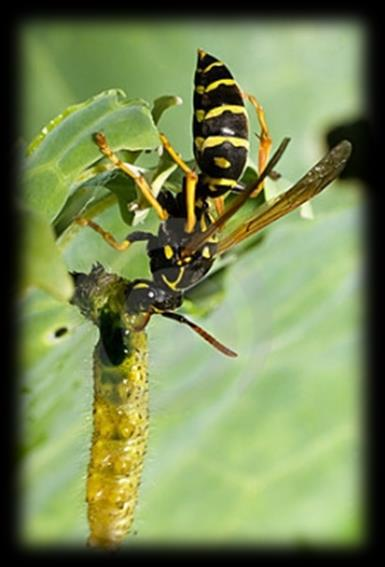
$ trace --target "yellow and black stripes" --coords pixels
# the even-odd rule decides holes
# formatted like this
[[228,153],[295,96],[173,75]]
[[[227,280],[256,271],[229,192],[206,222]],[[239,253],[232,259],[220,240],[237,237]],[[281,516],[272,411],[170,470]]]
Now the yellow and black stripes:
[[201,170],[200,181],[200,191],[205,186],[207,195],[218,196],[236,186],[246,163],[249,145],[248,136],[248,119],[242,94],[231,73],[222,62],[201,50],[198,50],[198,63],[195,75],[193,132],[194,138],[194,155]]

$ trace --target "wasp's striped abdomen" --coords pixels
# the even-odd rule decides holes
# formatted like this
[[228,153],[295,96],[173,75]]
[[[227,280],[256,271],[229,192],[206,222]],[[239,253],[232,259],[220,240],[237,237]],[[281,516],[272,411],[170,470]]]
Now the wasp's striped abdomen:
[[[94,426],[87,484],[88,519],[90,531],[89,545],[100,547],[114,547],[119,544],[128,532],[133,521],[148,435],[147,339],[145,332],[131,332],[122,330],[121,341],[114,331],[111,337],[106,338],[114,348],[114,352],[108,352],[101,332],[101,339],[96,347],[94,357],[94,370],[95,392],[93,417]],[[119,342],[124,348],[120,349]]]
[[200,183],[206,186],[211,196],[218,196],[236,185],[246,164],[249,145],[248,136],[248,119],[241,92],[229,70],[222,62],[199,49],[197,69],[195,75],[193,132],[194,138],[194,155],[201,170]]

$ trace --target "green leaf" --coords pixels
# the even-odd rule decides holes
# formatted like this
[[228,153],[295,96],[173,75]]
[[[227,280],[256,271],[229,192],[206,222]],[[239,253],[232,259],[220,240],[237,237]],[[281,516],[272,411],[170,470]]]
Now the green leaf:
[[[335,186],[313,223],[285,220],[273,230],[263,246],[242,256],[226,274],[226,302],[206,320],[194,319],[240,355],[236,361],[227,360],[188,330],[172,322],[154,318],[150,326],[151,435],[135,525],[139,535],[126,541],[129,546],[155,541],[230,541],[285,542],[354,541],[358,532],[344,533],[347,519],[358,513],[355,504],[359,483],[355,476],[357,433],[353,410],[359,393],[358,364],[360,339],[356,329],[358,317],[358,241],[350,236],[358,233],[357,196]],[[24,308],[25,358],[28,362],[22,384],[25,428],[23,470],[25,521],[22,538],[29,542],[82,543],[87,537],[84,500],[85,480],[89,444],[92,389],[92,350],[96,340],[96,330],[79,316],[65,312],[42,294],[35,293]],[[135,254],[144,254],[134,248],[126,254],[111,253],[104,262],[115,273],[121,261],[137,270]],[[85,233],[77,246],[82,257],[90,253],[94,234]],[[47,337],[64,325],[70,330],[64,337],[47,343]]]
[[[128,225],[132,224],[135,217],[135,212],[128,207],[138,196],[138,192],[132,180],[118,170],[98,172],[97,168],[89,168],[81,177],[87,178],[75,187],[60,211],[54,221],[55,231],[58,237],[66,230],[75,217],[81,214],[86,215],[93,214],[103,208],[102,203],[108,201],[109,205],[112,199],[106,199],[105,191],[100,197],[100,190],[104,187],[116,196],[119,208],[123,221]],[[71,114],[86,109],[98,99],[114,93],[108,91],[83,103],[69,107],[60,115],[49,123],[29,146],[29,153],[33,152],[52,130]],[[154,194],[158,194],[164,182],[176,166],[164,152],[151,177],[151,183]],[[155,100],[151,112],[155,125],[159,121],[163,113],[169,108],[182,103],[180,97],[170,96],[163,96]],[[121,158],[132,163],[138,158],[141,152],[124,149],[121,153]],[[142,208],[148,208],[147,202],[139,196],[139,203]],[[131,121],[126,124],[133,137],[135,130]],[[137,219],[143,219],[145,214],[141,211],[136,213]],[[116,91],[118,96],[124,96],[120,91]],[[130,140],[128,136],[126,142],[130,145]],[[48,140],[47,145],[53,142]],[[98,208],[98,202],[102,206]],[[128,118],[132,120],[132,115]]]
[[64,301],[68,301],[72,295],[73,291],[73,283],[62,257],[56,245],[52,228],[44,217],[35,211],[23,207],[21,215],[21,221],[24,228],[22,249],[23,253],[23,266],[21,282],[21,289],[23,290],[32,286],[41,288],[49,293],[58,300]]
[[158,123],[163,113],[169,108],[176,106],[181,105],[183,101],[180,97],[175,96],[171,95],[159,97],[153,102],[152,114],[155,124],[159,124]]
[[[86,182],[75,189],[68,198],[61,210],[52,223],[57,238],[60,237],[71,224],[76,216],[89,214],[91,209],[94,210],[97,208],[99,213],[103,208],[103,204],[107,201],[108,205],[116,199],[111,199],[111,194],[103,183],[98,183],[96,177],[90,182]],[[112,175],[109,171],[108,175]],[[99,175],[103,176],[104,174]]]
[[68,196],[72,185],[80,174],[100,158],[100,152],[92,138],[93,133],[100,131],[104,132],[112,148],[118,150],[125,148],[131,150],[154,149],[159,143],[158,134],[153,122],[149,107],[143,100],[128,100],[122,91],[112,90],[100,94],[79,105],[64,112],[50,124],[32,145],[32,151],[27,160],[25,175],[25,189],[22,197],[28,205],[46,216],[51,221],[58,213]]

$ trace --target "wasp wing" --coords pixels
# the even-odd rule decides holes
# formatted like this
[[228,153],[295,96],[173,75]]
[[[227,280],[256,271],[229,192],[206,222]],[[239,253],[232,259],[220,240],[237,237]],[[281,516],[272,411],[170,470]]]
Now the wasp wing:
[[285,192],[267,202],[260,207],[256,215],[251,218],[218,243],[218,255],[223,253],[248,237],[256,233],[283,216],[292,211],[319,193],[337,177],[343,169],[351,153],[352,147],[350,141],[344,140],[334,147],[295,184],[295,185]]

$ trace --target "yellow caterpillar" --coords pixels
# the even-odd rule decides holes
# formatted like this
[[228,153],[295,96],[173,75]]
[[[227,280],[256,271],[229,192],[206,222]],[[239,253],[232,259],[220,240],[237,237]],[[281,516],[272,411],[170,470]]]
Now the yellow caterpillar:
[[94,387],[93,430],[90,459],[87,480],[87,493],[89,534],[88,545],[93,547],[108,548],[116,547],[128,533],[133,522],[147,442],[149,416],[148,403],[147,360],[148,356],[147,339],[144,327],[148,320],[147,316],[128,312],[125,308],[125,293],[128,281],[108,272],[98,263],[89,274],[73,273],[76,289],[72,302],[78,307],[84,315],[99,327],[100,337],[94,351]]
[[133,521],[148,435],[147,339],[145,331],[129,333],[127,339],[129,354],[119,366],[108,366],[100,355],[104,345],[98,344],[94,354],[94,385],[93,434],[87,482],[88,520],[90,533],[88,542],[90,546],[112,547],[120,543],[129,531]]

